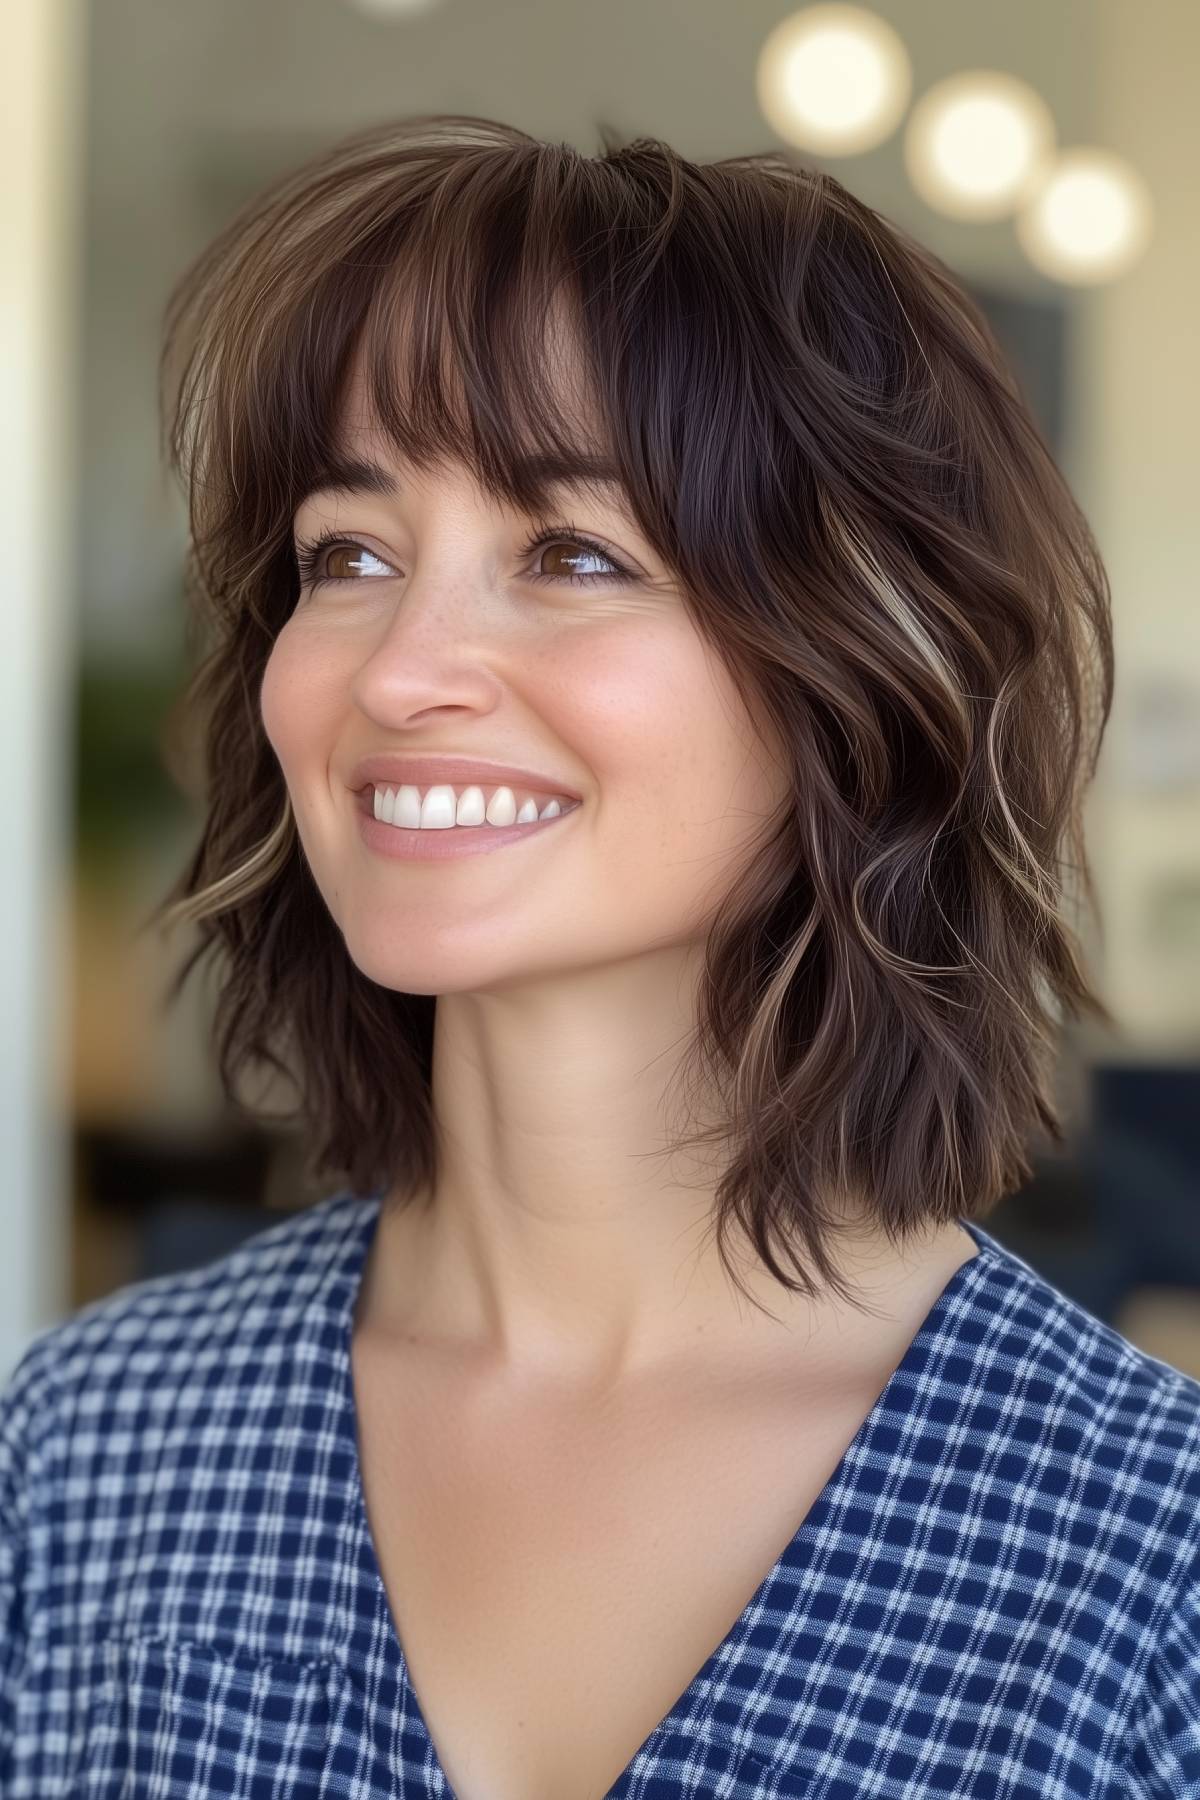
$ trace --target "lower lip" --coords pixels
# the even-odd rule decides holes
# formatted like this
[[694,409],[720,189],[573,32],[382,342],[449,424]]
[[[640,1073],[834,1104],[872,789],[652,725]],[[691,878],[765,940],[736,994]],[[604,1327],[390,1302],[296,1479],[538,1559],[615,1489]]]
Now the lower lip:
[[487,853],[533,837],[558,825],[579,809],[578,803],[551,818],[503,827],[486,826],[413,829],[394,826],[376,818],[358,802],[356,807],[361,835],[368,847],[387,857],[404,860],[439,860]]

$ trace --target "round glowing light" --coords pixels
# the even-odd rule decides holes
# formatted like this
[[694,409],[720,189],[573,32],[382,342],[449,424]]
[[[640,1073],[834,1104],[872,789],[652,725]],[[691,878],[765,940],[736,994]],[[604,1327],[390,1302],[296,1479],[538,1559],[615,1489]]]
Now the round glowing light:
[[1036,91],[1026,83],[1003,72],[979,69],[961,72],[932,86],[915,105],[905,132],[904,157],[910,181],[929,206],[949,216],[978,221],[1001,218],[1016,211],[1040,185],[1054,155],[1056,133],[1052,112]]
[[760,49],[756,73],[757,96],[762,113],[774,130],[788,143],[833,156],[859,153],[882,143],[898,125],[908,104],[912,83],[911,64],[903,43],[891,26],[868,9],[848,4],[821,4],[790,15],[773,28]]
[[1061,155],[1016,222],[1016,236],[1033,266],[1062,283],[1089,285],[1109,281],[1139,261],[1153,233],[1153,204],[1147,184],[1122,157],[1099,147],[1078,147]]

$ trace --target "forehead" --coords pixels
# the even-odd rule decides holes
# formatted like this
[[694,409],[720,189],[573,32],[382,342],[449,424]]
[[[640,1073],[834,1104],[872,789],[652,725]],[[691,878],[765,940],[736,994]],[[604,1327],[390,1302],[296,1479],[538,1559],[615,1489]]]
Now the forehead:
[[[412,286],[400,292],[393,307],[371,317],[352,348],[334,412],[332,442],[305,469],[296,507],[313,497],[375,496],[391,502],[443,469],[465,471],[473,485],[524,511],[577,499],[613,510],[626,524],[638,529],[627,488],[602,423],[598,396],[589,386],[574,310],[560,289],[554,293],[541,316],[539,354],[530,354],[528,335],[520,349],[529,364],[514,367],[505,340],[498,361],[485,344],[467,348],[442,318],[428,319]],[[454,351],[470,356],[486,390],[473,419]],[[472,461],[482,418],[487,460]],[[429,356],[435,359],[440,390],[430,379]],[[387,424],[375,409],[387,402]],[[375,380],[383,379],[385,393],[376,392]]]
[[[323,457],[310,478],[303,482],[296,502],[297,510],[309,500],[379,497],[392,501],[399,500],[415,479],[386,454],[351,447],[344,450],[333,449]],[[637,526],[619,473],[602,460],[581,468],[577,458],[566,464],[551,457],[530,457],[524,465],[526,475],[543,484],[550,495],[558,501],[581,500],[613,509],[632,526]]]
[[[297,509],[311,499],[375,497],[394,502],[426,477],[410,464],[384,430],[374,408],[361,349],[355,351],[338,409],[336,437],[303,482],[296,496]],[[586,447],[563,454],[531,450],[516,459],[522,483],[531,482],[544,489],[555,502],[578,500],[610,508],[636,529],[635,520],[620,468],[612,458]],[[456,459],[447,457],[444,466],[454,466]]]

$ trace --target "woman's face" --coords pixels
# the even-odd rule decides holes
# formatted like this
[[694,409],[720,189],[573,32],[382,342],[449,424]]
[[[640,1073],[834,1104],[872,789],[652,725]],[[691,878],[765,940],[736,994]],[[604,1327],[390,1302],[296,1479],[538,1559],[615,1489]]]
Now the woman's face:
[[[286,780],[306,860],[355,965],[384,987],[410,993],[479,992],[620,963],[703,939],[712,912],[745,868],[754,841],[789,792],[783,768],[759,740],[726,669],[701,641],[676,582],[610,497],[562,496],[561,529],[524,555],[534,522],[485,499],[463,469],[418,477],[396,463],[362,411],[356,376],[348,394],[341,451],[382,464],[395,480],[395,496],[322,492],[306,499],[294,519],[298,542],[332,530],[354,542],[322,554],[315,584],[304,586],[272,649],[260,692],[264,727]],[[379,753],[482,758],[543,772],[582,799],[573,812],[490,853],[431,860],[390,859],[365,842],[351,775],[361,757]],[[599,555],[570,542],[569,522],[604,548]]]

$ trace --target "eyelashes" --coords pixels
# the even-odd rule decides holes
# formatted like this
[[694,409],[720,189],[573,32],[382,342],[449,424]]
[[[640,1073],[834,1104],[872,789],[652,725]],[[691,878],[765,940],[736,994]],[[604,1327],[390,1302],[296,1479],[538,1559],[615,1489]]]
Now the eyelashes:
[[[551,544],[567,545],[608,563],[612,572],[560,576],[532,570],[526,571],[525,579],[545,583],[563,582],[568,585],[585,586],[606,582],[635,579],[634,572],[628,569],[605,547],[569,524],[541,529],[521,547],[519,553],[523,561]],[[332,548],[356,550],[382,561],[368,546],[351,537],[327,529],[314,539],[297,541],[295,552],[301,586],[308,587],[358,582],[358,578],[322,576],[320,570],[325,553]]]

